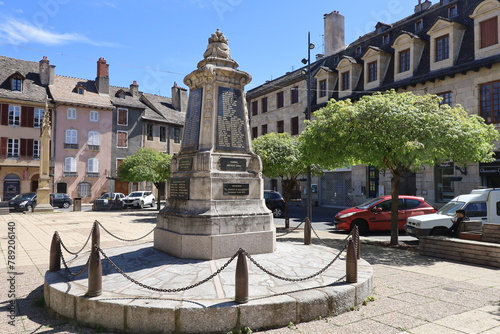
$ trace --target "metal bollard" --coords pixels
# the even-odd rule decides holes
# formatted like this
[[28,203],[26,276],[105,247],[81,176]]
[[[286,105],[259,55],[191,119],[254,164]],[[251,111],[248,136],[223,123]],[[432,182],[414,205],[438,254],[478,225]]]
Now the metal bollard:
[[353,240],[349,240],[347,249],[346,264],[346,281],[349,283],[356,283],[357,281],[357,258],[354,244]]
[[61,268],[61,255],[60,240],[59,240],[57,231],[55,231],[53,236],[50,249],[49,267],[49,271],[59,271]]
[[245,253],[240,249],[238,256],[235,277],[235,302],[239,304],[243,304],[248,302],[248,291],[249,285],[248,272],[248,268]]
[[304,244],[306,245],[310,245],[311,243],[311,225],[310,221],[308,217],[305,218],[304,236]]
[[100,231],[99,226],[96,221],[93,226],[92,237],[92,247],[89,264],[88,273],[88,290],[86,296],[90,297],[94,297],[98,296],[102,294],[102,265],[99,252],[97,247],[100,247]]
[[351,232],[352,238],[354,242],[357,258],[359,261],[360,257],[360,238],[359,229],[357,225],[355,225],[352,230]]

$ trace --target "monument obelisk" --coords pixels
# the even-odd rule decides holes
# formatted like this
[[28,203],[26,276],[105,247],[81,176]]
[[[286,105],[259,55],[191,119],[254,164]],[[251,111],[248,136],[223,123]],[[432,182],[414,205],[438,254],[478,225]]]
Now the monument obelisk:
[[262,166],[260,158],[251,150],[248,113],[245,99],[244,86],[252,80],[248,73],[238,70],[238,63],[231,58],[228,40],[218,29],[208,40],[209,44],[196,70],[185,77],[184,82],[190,89],[183,139],[180,152],[173,157],[171,164],[171,176],[167,188],[168,198],[165,208],[159,213],[154,236],[154,248],[181,258],[204,259],[215,259],[233,256],[241,247],[251,254],[272,253],[275,248],[275,231],[272,215],[265,205],[263,194]]

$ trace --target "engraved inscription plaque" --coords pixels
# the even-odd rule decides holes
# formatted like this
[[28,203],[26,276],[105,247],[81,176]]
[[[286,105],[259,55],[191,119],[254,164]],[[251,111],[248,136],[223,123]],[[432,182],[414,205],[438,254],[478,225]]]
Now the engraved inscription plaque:
[[246,169],[246,161],[245,159],[227,158],[220,158],[220,166],[221,170],[228,171],[245,171]]
[[179,165],[178,170],[181,171],[191,171],[192,169],[193,158],[191,157],[189,158],[184,158],[179,160]]
[[200,127],[201,114],[202,100],[203,88],[198,89],[193,91],[190,91],[188,105],[188,110],[187,110],[184,128],[184,132],[181,151],[184,152],[197,151],[198,147]]
[[223,186],[223,195],[249,195],[249,184],[242,184],[228,183],[224,183]]
[[244,110],[241,90],[224,87],[219,87],[218,96],[217,132],[217,149],[228,151],[246,151],[246,142]]
[[170,185],[169,198],[173,199],[177,199],[188,200],[189,198],[189,178],[172,178],[174,179],[170,179]]

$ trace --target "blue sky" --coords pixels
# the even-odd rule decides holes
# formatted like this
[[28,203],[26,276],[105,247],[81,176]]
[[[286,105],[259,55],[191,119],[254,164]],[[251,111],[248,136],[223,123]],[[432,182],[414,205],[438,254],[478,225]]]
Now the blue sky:
[[239,69],[250,73],[254,79],[246,86],[247,90],[302,66],[301,59],[307,56],[307,32],[311,32],[311,40],[316,46],[311,55],[323,52],[323,14],[338,10],[345,18],[347,43],[372,30],[378,21],[392,23],[412,14],[418,0],[359,0],[355,1],[335,0],[284,1],[242,0],[16,0],[0,0],[0,55],[38,62],[45,55],[56,68],[56,74],[86,79],[94,79],[96,75],[96,62],[99,57],[104,57],[110,65],[110,83],[115,86],[128,87],[135,79],[139,84],[141,91],[168,96],[174,81],[184,87],[183,78],[195,69],[206,48],[209,36],[219,28],[228,39],[233,59],[239,63]]

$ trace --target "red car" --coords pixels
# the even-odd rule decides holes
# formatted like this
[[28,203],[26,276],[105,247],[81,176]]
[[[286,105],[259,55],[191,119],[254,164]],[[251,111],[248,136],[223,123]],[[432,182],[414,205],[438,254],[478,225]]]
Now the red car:
[[[365,234],[371,230],[391,230],[391,195],[387,196],[383,196],[369,200],[362,204],[339,212],[335,217],[334,223],[337,229],[350,231],[354,225],[358,226],[360,234]],[[407,217],[435,213],[436,209],[429,204],[422,197],[399,195],[398,222],[398,229],[403,230]]]

